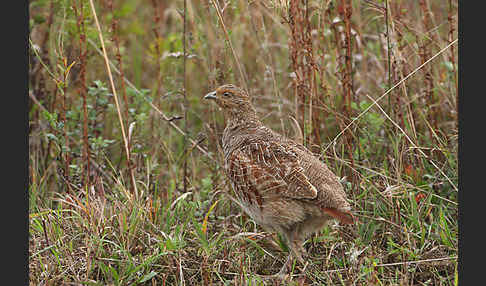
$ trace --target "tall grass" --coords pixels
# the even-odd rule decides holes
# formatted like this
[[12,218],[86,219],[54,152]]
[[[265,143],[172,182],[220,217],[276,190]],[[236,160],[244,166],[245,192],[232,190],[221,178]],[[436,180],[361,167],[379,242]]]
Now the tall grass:
[[457,270],[457,98],[457,1],[359,1],[355,0],[249,1],[149,1],[121,0],[93,1],[100,29],[88,0],[30,0],[29,127],[29,274],[32,285],[80,283],[94,285],[272,285],[280,282],[263,280],[260,274],[273,274],[282,266],[288,250],[275,233],[266,233],[230,201],[231,189],[224,175],[220,140],[225,120],[217,108],[202,101],[203,95],[222,83],[235,83],[248,90],[265,125],[292,138],[299,138],[342,179],[359,223],[354,226],[329,225],[305,243],[314,266],[304,271],[296,264],[290,280],[280,285],[327,285],[355,283],[361,285],[453,285]]

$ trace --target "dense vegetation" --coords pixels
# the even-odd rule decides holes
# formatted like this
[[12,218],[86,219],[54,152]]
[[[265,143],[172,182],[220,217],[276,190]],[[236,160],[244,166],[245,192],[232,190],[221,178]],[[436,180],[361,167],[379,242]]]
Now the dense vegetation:
[[302,141],[341,178],[359,223],[353,226],[331,225],[309,239],[305,245],[312,259],[312,266],[303,271],[298,263],[288,284],[297,285],[455,285],[457,277],[458,192],[457,151],[457,1],[355,0],[254,0],[159,1],[155,0],[29,0],[30,19],[29,48],[29,276],[32,285],[57,285],[73,283],[87,285],[272,285],[279,282],[264,280],[259,276],[278,272],[289,251],[277,234],[264,232],[230,200],[232,192],[223,171],[220,142],[224,119],[218,108],[203,101],[203,95],[224,83],[235,83],[249,91],[264,123],[279,132]]

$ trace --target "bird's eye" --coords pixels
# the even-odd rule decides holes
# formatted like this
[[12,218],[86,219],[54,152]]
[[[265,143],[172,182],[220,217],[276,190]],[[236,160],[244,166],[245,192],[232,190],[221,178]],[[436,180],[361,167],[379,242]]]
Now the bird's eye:
[[231,94],[230,92],[224,92],[223,95],[224,97],[228,97],[232,95]]

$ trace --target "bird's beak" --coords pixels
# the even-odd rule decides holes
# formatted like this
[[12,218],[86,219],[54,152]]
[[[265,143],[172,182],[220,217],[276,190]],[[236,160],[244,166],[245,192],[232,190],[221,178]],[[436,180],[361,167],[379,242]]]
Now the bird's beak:
[[214,92],[211,92],[205,95],[204,98],[205,99],[214,99],[212,100],[216,99],[216,91],[212,91]]

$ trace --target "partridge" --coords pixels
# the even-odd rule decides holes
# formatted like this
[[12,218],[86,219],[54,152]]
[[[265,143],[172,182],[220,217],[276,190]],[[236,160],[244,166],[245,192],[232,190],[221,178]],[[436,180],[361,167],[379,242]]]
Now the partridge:
[[304,146],[269,129],[260,121],[247,93],[234,85],[226,84],[207,94],[204,98],[215,102],[222,110],[227,121],[222,138],[222,145],[224,154],[225,172],[231,182],[235,195],[235,200],[246,213],[258,224],[266,230],[280,232],[291,250],[287,260],[277,275],[285,274],[293,255],[301,264],[306,265],[304,258],[306,254],[303,243],[307,236],[322,229],[333,218],[345,224],[354,224],[354,218],[350,211],[350,205],[346,199],[346,195],[338,178]]

